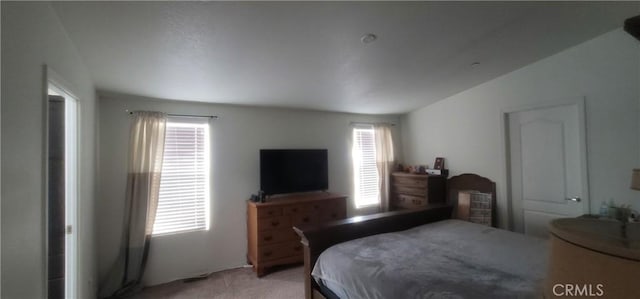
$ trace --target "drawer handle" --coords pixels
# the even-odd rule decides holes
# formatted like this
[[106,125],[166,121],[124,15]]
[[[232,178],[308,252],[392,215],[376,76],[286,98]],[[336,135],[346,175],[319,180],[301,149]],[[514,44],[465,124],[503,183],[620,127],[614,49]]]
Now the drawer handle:
[[301,220],[306,223],[309,222],[309,218],[307,217],[305,217]]
[[271,236],[267,236],[263,238],[265,239],[264,240],[266,241],[270,241],[274,238]]
[[277,226],[281,223],[278,221],[272,221],[271,224],[273,226]]
[[270,252],[265,252],[262,254],[266,257],[268,257],[272,255],[272,252],[268,251]]

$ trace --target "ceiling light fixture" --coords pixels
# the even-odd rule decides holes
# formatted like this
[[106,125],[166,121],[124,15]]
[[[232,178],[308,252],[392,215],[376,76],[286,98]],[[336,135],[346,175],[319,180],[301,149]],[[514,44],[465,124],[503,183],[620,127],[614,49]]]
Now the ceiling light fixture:
[[365,44],[368,44],[374,42],[377,38],[377,36],[376,35],[371,33],[366,33],[368,34],[364,34],[361,38],[361,42]]
[[472,66],[474,68],[479,66],[481,64],[478,62],[474,62],[471,64],[471,68]]

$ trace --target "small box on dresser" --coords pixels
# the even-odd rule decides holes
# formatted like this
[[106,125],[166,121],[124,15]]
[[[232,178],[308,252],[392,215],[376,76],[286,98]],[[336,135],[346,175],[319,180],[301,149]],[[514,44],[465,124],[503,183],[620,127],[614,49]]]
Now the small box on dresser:
[[264,275],[269,267],[286,264],[299,263],[303,261],[302,243],[292,227],[301,224],[317,224],[346,218],[346,195],[323,192],[281,196],[264,203],[259,203],[247,201],[247,228],[248,248],[247,259],[259,277]]
[[390,194],[391,208],[395,210],[402,209],[418,209],[423,208],[433,203],[445,203],[446,177],[422,174],[413,174],[401,172],[394,172],[391,176],[391,190]]

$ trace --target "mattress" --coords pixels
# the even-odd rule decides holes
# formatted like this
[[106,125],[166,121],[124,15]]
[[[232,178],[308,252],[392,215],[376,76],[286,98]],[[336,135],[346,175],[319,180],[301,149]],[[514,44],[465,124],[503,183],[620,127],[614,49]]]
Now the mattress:
[[413,228],[405,231],[375,235],[334,245],[323,252],[319,257],[312,272],[314,279],[328,288],[342,299],[378,298],[541,298],[542,280],[546,272],[548,252],[548,245],[546,240],[524,236],[524,235],[458,220],[445,220]]

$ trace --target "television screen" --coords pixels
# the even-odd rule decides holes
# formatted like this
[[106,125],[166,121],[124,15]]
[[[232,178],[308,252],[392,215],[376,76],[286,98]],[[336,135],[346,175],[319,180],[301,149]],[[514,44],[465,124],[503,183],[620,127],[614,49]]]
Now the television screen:
[[262,149],[260,152],[260,189],[267,195],[309,191],[328,190],[328,153],[326,149]]

